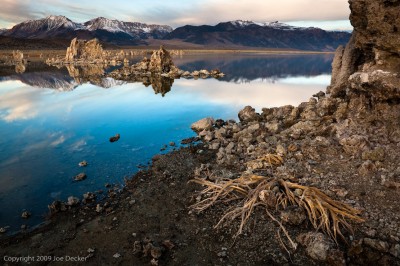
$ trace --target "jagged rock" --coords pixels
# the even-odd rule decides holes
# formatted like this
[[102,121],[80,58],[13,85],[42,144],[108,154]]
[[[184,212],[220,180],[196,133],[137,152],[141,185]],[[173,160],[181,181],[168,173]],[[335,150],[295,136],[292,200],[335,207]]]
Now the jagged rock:
[[54,201],[49,205],[48,206],[49,209],[51,214],[56,213],[61,211],[65,211],[66,209],[65,203],[64,203],[60,201],[56,200],[57,201]]
[[288,223],[292,225],[299,225],[303,223],[306,219],[306,215],[303,209],[300,208],[296,206],[290,206],[281,212],[280,215],[281,220],[285,223]]
[[197,132],[200,132],[204,130],[207,130],[211,129],[215,121],[213,118],[209,117],[210,118],[204,118],[196,122],[191,125],[191,129]]
[[316,99],[319,99],[326,97],[325,96],[325,92],[321,91],[319,91],[319,92],[311,96],[318,98]]
[[136,70],[144,72],[147,72],[149,69],[150,59],[149,59],[146,57],[144,57],[141,62],[140,62],[135,65],[131,67],[135,70]]
[[368,246],[381,252],[388,252],[389,250],[389,244],[386,242],[380,240],[368,238],[364,238],[364,244]]
[[[400,93],[398,87],[399,79],[396,75],[400,67],[400,40],[399,36],[400,22],[398,15],[399,0],[353,0],[348,3],[350,3],[351,14],[350,19],[354,29],[352,36],[346,48],[340,47],[337,49],[332,66],[332,82],[328,91],[334,97],[340,97],[347,93],[346,90],[350,87],[355,90],[367,91],[369,95],[381,100],[385,100],[400,97]],[[351,76],[358,71],[358,74]]]
[[154,52],[153,53],[150,59],[149,70],[149,71],[159,73],[167,73],[171,71],[171,70],[175,68],[175,66],[172,60],[172,58],[169,52],[161,46],[159,50]]
[[393,98],[400,98],[400,91],[399,86],[400,82],[400,78],[397,73],[393,73],[388,71],[378,70],[372,70],[374,71],[362,72],[357,72],[351,75],[348,80],[349,84],[349,87],[355,91],[359,91],[364,92],[372,96],[376,100],[387,100]]
[[210,72],[204,69],[200,70],[199,73],[200,75],[209,76],[210,74]]
[[319,261],[330,262],[334,262],[334,265],[346,265],[345,262],[343,253],[338,250],[334,249],[334,245],[333,241],[323,234],[315,232],[310,232],[305,234],[301,234],[297,237],[297,241],[301,244],[306,247],[306,251],[308,256],[315,260]]
[[79,198],[73,196],[69,196],[71,197],[68,197],[66,205],[70,206],[74,206],[78,205],[80,201]]
[[91,192],[88,192],[83,194],[83,198],[86,200],[92,200],[96,198],[96,195],[95,194]]
[[31,213],[27,211],[23,211],[25,212],[22,212],[21,216],[22,218],[27,219],[31,216]]
[[342,145],[345,152],[351,155],[356,155],[360,153],[367,148],[368,142],[367,138],[364,136],[358,135],[354,135],[349,137],[345,137],[339,140],[339,143]]
[[103,210],[103,206],[102,208],[100,204],[97,204],[96,207],[95,211],[98,213],[101,213]]
[[241,122],[245,122],[258,121],[260,115],[254,111],[256,110],[250,106],[246,106],[245,108],[240,111],[238,115],[239,119]]
[[120,138],[120,134],[116,134],[115,136],[109,138],[110,143],[111,142],[115,142],[119,140]]
[[355,72],[357,68],[355,64],[358,57],[357,51],[354,46],[355,39],[354,33],[344,49],[343,46],[339,46],[336,51],[334,59],[332,63],[332,71],[331,84],[326,91],[334,97],[340,96],[344,94],[346,89],[347,81],[351,74]]
[[362,154],[362,159],[364,160],[379,161],[384,161],[385,151],[383,147],[379,147],[375,149],[370,151],[364,151]]
[[79,162],[78,166],[79,165],[81,167],[86,167],[88,165],[87,161],[83,160],[85,161]]
[[65,60],[67,62],[72,62],[80,60],[86,63],[102,60],[104,59],[104,53],[103,49],[101,45],[97,39],[93,39],[89,41],[79,40],[75,37],[71,42],[70,46],[67,49]]
[[400,25],[400,21],[398,18],[399,4],[399,0],[371,0],[365,1],[358,0],[356,1],[352,0],[350,4],[351,13],[350,18],[352,24],[354,28],[356,43],[356,47],[360,49],[364,52],[366,57],[370,55],[367,52],[371,50],[371,46],[381,51],[392,53],[398,55],[400,44],[399,33]]
[[15,72],[19,74],[21,74],[25,72],[26,71],[26,67],[25,64],[24,64],[20,62],[18,62],[15,66]]
[[24,55],[21,51],[17,50],[12,52],[13,60],[15,62],[23,62],[24,59]]
[[75,182],[76,181],[82,181],[83,180],[87,178],[85,177],[87,177],[85,173],[81,173],[79,174],[74,177]]
[[400,244],[394,244],[390,250],[390,254],[391,254],[397,258],[400,258]]

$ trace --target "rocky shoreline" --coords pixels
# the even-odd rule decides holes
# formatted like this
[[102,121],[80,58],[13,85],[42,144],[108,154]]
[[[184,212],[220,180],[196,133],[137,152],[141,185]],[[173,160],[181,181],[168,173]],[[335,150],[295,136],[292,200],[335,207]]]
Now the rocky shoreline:
[[[396,203],[400,197],[400,88],[399,21],[391,21],[395,16],[399,1],[371,1],[351,0],[350,7],[352,12],[351,21],[354,27],[353,37],[347,46],[338,48],[333,65],[332,83],[326,94],[322,91],[297,107],[291,106],[265,108],[259,114],[249,105],[238,113],[239,122],[206,118],[191,125],[202,142],[167,154],[155,156],[149,169],[139,172],[128,182],[119,194],[111,188],[106,202],[88,204],[71,208],[54,216],[51,224],[37,231],[1,239],[1,257],[21,257],[29,255],[50,255],[49,261],[37,263],[69,265],[69,261],[57,262],[52,259],[67,256],[83,257],[88,264],[153,265],[400,265],[400,206]],[[320,215],[311,216],[297,204],[278,204],[277,194],[292,193],[299,198],[307,196],[307,190],[324,196],[321,206],[329,202],[354,210],[360,219],[348,219],[336,209],[331,209],[327,227],[341,228],[343,238],[320,229],[316,230],[313,221],[325,218]],[[247,176],[267,178],[278,183],[259,192],[251,183],[244,188],[235,186],[221,201],[218,195],[211,199],[212,187],[217,187]],[[259,205],[247,212],[243,226],[243,215],[229,216],[230,211],[243,208],[246,201],[256,190],[255,199]],[[291,192],[279,185],[290,183],[302,188]],[[222,216],[231,218],[219,227]],[[269,209],[263,208],[273,199]]]

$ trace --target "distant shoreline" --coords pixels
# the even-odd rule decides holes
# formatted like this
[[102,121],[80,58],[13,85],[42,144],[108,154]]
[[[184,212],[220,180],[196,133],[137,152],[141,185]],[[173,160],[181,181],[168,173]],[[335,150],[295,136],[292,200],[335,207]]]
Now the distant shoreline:
[[[334,52],[326,51],[312,51],[276,49],[211,49],[196,49],[174,48],[174,49],[167,47],[169,51],[170,50],[183,50],[183,56],[197,55],[216,54],[260,55],[313,55],[334,54]],[[5,50],[0,49],[0,62],[6,58],[6,57],[11,55],[14,50],[19,50],[23,52],[28,60],[28,61],[37,62],[43,61],[44,62],[47,58],[57,56],[65,57],[65,49],[9,49]],[[152,51],[158,49],[158,47],[145,47],[125,47],[109,49],[104,49],[110,51],[120,51],[122,50],[127,53],[133,51],[145,52],[150,55]],[[127,58],[138,57],[142,57],[145,55],[143,54],[131,56],[127,54]]]

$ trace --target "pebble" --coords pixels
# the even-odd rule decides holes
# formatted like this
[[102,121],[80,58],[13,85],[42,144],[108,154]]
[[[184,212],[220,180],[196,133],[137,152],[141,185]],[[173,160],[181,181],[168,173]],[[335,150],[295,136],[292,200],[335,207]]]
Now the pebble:
[[93,248],[88,248],[87,251],[89,253],[94,253],[95,251],[95,249]]
[[79,165],[81,167],[86,167],[88,165],[87,161],[83,160],[85,161],[79,162],[78,166]]
[[115,136],[109,138],[110,143],[111,142],[115,142],[119,140],[120,138],[120,134],[116,134]]
[[74,180],[77,181],[81,181],[85,179],[87,178],[85,177],[87,177],[85,173],[80,173],[74,177]]
[[21,216],[22,218],[27,219],[31,216],[31,213],[27,211],[23,211],[25,212],[22,212]]
[[163,243],[163,244],[166,248],[170,250],[175,246],[172,242],[173,241],[168,240],[164,240]]
[[294,194],[297,196],[301,197],[303,193],[303,190],[298,188],[299,189],[295,189]]
[[223,257],[221,258],[227,257],[227,252],[226,251],[222,251],[217,254],[218,257]]
[[100,204],[97,204],[96,207],[96,212],[99,213],[103,211],[103,206],[102,208]]
[[67,201],[67,205],[71,206],[75,206],[75,205],[79,204],[80,201],[77,197],[71,196],[69,197],[68,197]]
[[162,253],[162,252],[161,248],[157,247],[155,247],[153,246],[150,251],[151,256],[155,259],[157,259],[161,257]]
[[121,254],[117,253],[116,253],[112,256],[115,258],[120,258],[121,256]]

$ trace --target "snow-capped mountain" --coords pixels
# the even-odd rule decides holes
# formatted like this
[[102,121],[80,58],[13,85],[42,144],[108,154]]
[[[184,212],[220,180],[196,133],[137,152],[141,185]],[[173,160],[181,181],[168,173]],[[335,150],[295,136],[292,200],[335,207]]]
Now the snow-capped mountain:
[[[167,44],[169,39],[172,43],[180,42],[184,45],[188,43],[213,47],[237,47],[281,48],[289,49],[334,51],[338,45],[343,45],[347,43],[351,34],[338,31],[327,31],[312,27],[297,27],[276,21],[272,22],[259,22],[240,20],[222,22],[214,26],[207,25],[197,26],[186,25],[173,30],[170,26],[149,24],[137,22],[128,22],[107,19],[103,17],[93,19],[84,23],[76,23],[63,16],[49,16],[43,19],[26,21],[16,25],[11,29],[0,33],[4,37],[0,38],[0,44],[2,38],[17,38],[26,43],[25,39],[37,39],[45,43],[58,42],[64,47],[65,46],[61,41],[65,43],[76,37],[83,39],[89,39],[96,38],[105,43],[119,45],[147,45],[152,43],[152,39],[161,39]],[[2,40],[8,44],[15,43],[8,40]]]
[[84,28],[81,24],[73,22],[69,19],[63,16],[49,16],[43,19],[35,20],[29,20],[16,25],[11,29],[3,33],[3,35],[8,36],[19,38],[29,38],[36,39],[43,38],[54,35],[57,36],[69,31],[75,31]]
[[270,48],[329,51],[333,51],[340,45],[345,45],[350,38],[350,34],[346,32],[329,32],[318,28],[308,27],[310,28],[297,27],[276,21],[260,23],[251,21],[237,20],[234,21],[222,22],[214,26],[205,25],[199,26],[194,26],[188,25],[176,28],[175,30],[165,36],[164,39],[178,40],[182,41],[206,46],[227,47],[247,47]]
[[144,23],[136,22],[125,22],[117,20],[111,20],[103,17],[99,17],[84,23],[85,28],[90,31],[101,30],[105,30],[111,32],[122,32],[130,34],[132,36],[136,36],[142,34],[146,35],[147,34],[151,35],[157,31],[157,34],[162,33],[166,34],[172,31],[172,27],[165,25],[155,25],[153,24],[149,25]]
[[75,37],[86,38],[97,38],[105,42],[118,43],[127,43],[133,40],[143,40],[151,37],[156,38],[161,38],[173,30],[171,27],[166,25],[149,25],[144,23],[134,22],[126,22],[115,20],[110,20],[102,17],[93,19],[82,24],[74,22],[63,16],[51,16],[37,20],[29,20],[16,25],[12,29],[4,31],[1,35],[18,38],[37,39],[62,38],[67,39],[71,39]]
[[229,21],[232,25],[238,28],[244,28],[253,25],[255,25],[263,27],[267,27],[275,29],[288,30],[300,30],[307,29],[309,28],[292,26],[291,25],[283,23],[278,21],[270,22],[257,22],[245,20],[236,20],[234,21]]

